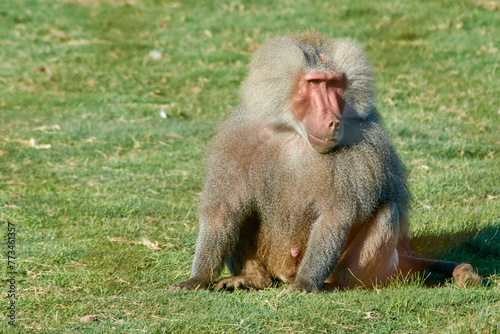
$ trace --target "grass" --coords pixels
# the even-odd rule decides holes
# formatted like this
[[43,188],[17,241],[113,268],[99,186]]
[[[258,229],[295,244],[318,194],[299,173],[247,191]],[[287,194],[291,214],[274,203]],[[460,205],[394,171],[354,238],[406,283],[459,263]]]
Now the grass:
[[[496,2],[479,0],[445,1],[353,1],[343,4],[315,1],[255,1],[56,0],[5,1],[0,8],[0,201],[2,277],[7,277],[7,223],[16,224],[16,330],[8,324],[8,286],[3,284],[0,331],[26,333],[195,333],[202,332],[257,333],[262,332],[311,333],[321,332],[500,333],[500,163],[497,150],[500,144],[500,8]],[[313,27],[328,36],[355,38],[366,49],[377,73],[377,105],[407,170],[414,199],[411,234],[413,248],[427,256],[472,263],[488,284],[483,287],[461,290],[449,285],[430,289],[417,282],[398,282],[377,291],[360,290],[316,295],[287,295],[283,285],[267,291],[225,293],[203,292],[167,292],[169,285],[188,278],[197,232],[197,200],[202,184],[204,146],[228,111],[239,103],[238,86],[245,74],[249,55],[268,39],[279,34],[302,31]],[[81,322],[82,316],[96,315],[100,322]],[[161,52],[160,60],[149,55],[154,50]]]

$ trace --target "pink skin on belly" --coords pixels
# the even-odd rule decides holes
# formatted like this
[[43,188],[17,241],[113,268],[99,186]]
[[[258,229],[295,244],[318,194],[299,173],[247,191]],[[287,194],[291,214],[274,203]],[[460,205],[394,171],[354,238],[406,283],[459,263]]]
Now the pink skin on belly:
[[293,247],[293,249],[292,247],[290,251],[292,256],[292,257],[296,258],[299,262],[302,261],[303,257],[303,254],[300,253],[299,248],[295,247]]

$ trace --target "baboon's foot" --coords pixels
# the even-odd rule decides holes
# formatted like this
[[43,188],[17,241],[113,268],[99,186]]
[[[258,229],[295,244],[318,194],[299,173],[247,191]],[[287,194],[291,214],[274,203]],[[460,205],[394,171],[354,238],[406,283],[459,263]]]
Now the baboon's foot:
[[460,288],[471,287],[475,287],[481,285],[482,281],[481,277],[477,274],[470,264],[466,263],[462,263],[456,267],[453,271],[453,276],[456,285]]
[[255,290],[261,289],[268,288],[272,282],[270,278],[264,278],[256,279],[249,276],[244,275],[240,276],[234,276],[226,278],[221,279],[216,282],[214,286],[214,290],[227,290],[231,291],[235,290],[252,289],[257,289]]

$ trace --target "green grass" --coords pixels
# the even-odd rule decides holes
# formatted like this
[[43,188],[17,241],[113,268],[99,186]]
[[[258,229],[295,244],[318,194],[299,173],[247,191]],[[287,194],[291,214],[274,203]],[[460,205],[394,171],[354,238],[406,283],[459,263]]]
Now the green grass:
[[[338,2],[301,0],[255,1],[62,0],[6,0],[0,10],[0,202],[2,277],[7,277],[7,222],[16,224],[17,333],[187,333],[210,332],[243,333],[281,332],[288,333],[360,332],[381,333],[500,332],[500,160],[500,8],[497,2],[478,0],[446,1],[364,1]],[[206,143],[228,111],[239,103],[238,86],[245,74],[249,55],[268,39],[287,32],[299,32],[312,27],[330,37],[352,37],[365,47],[377,73],[377,105],[410,176],[410,187],[414,196],[411,235],[413,247],[426,256],[473,263],[488,285],[463,291],[450,285],[430,289],[417,282],[404,282],[376,291],[359,290],[317,295],[289,295],[283,291],[286,286],[260,292],[168,292],[169,285],[188,278],[197,234],[197,200],[202,186],[202,162]],[[0,332],[14,332],[6,317],[9,298],[4,283],[0,311]],[[100,322],[80,322],[82,316],[96,314]],[[152,59],[150,51],[161,51],[161,59]]]

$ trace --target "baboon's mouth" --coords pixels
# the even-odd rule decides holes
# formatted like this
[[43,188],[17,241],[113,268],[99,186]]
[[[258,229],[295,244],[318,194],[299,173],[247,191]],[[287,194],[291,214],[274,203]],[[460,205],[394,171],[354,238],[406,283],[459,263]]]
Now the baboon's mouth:
[[308,134],[309,138],[314,140],[316,142],[321,144],[326,145],[334,144],[336,141],[336,137],[317,137],[311,134]]
[[310,144],[313,149],[320,153],[326,153],[328,152],[336,145],[337,141],[337,137],[317,137],[313,135],[309,134],[308,135],[308,140]]

